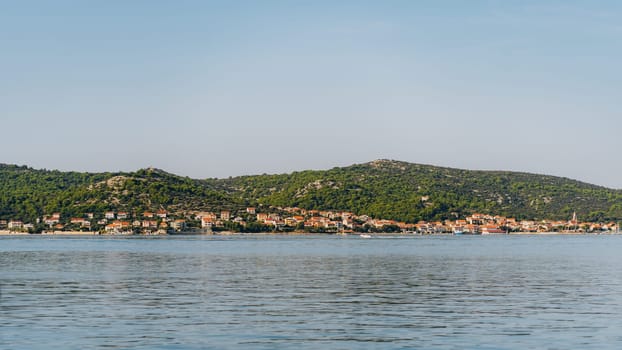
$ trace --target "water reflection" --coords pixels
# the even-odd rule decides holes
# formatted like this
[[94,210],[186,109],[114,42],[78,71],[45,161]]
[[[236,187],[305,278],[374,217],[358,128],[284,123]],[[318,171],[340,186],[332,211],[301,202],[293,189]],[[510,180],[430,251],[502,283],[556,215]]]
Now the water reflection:
[[113,241],[81,240],[28,242],[4,240],[0,256],[1,280],[2,342],[10,348],[32,349],[63,348],[244,348],[403,348],[475,349],[571,348],[618,348],[620,344],[622,275],[616,267],[620,261],[612,246],[622,247],[622,241],[614,236],[608,239],[558,238],[543,241],[527,238],[465,240],[451,239],[367,240],[324,238],[251,238],[212,240],[125,240]]

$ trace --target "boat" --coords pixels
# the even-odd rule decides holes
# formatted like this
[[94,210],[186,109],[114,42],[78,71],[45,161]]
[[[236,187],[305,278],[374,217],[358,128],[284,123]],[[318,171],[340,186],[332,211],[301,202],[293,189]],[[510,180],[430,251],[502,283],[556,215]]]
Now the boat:
[[359,234],[360,238],[371,238],[372,236],[368,234],[360,234],[360,236]]

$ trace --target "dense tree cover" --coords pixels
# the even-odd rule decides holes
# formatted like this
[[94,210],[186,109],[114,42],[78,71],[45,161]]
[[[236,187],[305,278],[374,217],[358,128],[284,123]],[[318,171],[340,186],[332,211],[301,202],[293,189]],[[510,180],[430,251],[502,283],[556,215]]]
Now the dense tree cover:
[[247,205],[244,201],[232,197],[225,192],[212,189],[206,181],[196,180],[177,176],[155,169],[146,169],[131,173],[103,173],[97,174],[40,170],[16,166],[0,165],[0,219],[19,219],[30,222],[54,212],[60,212],[63,218],[81,217],[86,213],[101,214],[109,210],[137,213],[147,210],[155,211],[163,207],[170,211],[237,209]]
[[248,176],[222,180],[229,188],[241,192],[247,197],[256,199],[262,203],[280,206],[295,206],[311,209],[344,209],[377,217],[415,222],[422,220],[444,219],[463,216],[476,212],[481,212],[515,217],[519,219],[569,219],[575,210],[583,220],[617,220],[622,218],[622,192],[559,177],[514,172],[494,171],[473,171],[447,168],[385,160],[381,160],[368,163],[323,171],[305,171],[279,175]]
[[191,210],[224,210],[238,211],[247,206],[267,205],[325,210],[347,210],[380,218],[401,220],[409,222],[460,217],[476,212],[481,212],[515,217],[519,219],[568,219],[575,210],[582,220],[602,221],[622,219],[622,192],[558,177],[513,172],[491,171],[470,171],[383,160],[322,171],[302,171],[289,174],[247,176],[225,179],[196,180],[174,175],[155,169],[145,169],[130,173],[85,173],[36,170],[24,166],[0,165],[0,219],[19,219],[30,222],[52,212],[60,212],[63,217],[81,216],[88,212],[101,213],[107,210],[135,212],[165,208],[171,212],[182,213]]
[[[59,212],[66,215],[71,214],[73,205],[79,197],[83,196],[88,185],[105,179],[112,175],[107,173],[98,174],[41,170],[35,170],[24,166],[0,165],[0,219],[16,218],[32,222],[46,213]],[[99,203],[93,203],[93,209],[98,209]]]

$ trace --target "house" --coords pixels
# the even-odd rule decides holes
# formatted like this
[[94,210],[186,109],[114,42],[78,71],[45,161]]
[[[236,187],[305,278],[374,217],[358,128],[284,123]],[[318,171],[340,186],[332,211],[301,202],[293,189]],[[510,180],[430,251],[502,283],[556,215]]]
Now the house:
[[297,207],[287,207],[283,209],[285,211],[289,213],[299,213],[301,209]]
[[284,219],[284,224],[291,227],[296,226],[298,222],[292,217],[288,217]]
[[430,226],[427,222],[423,221],[419,221],[415,226],[417,232],[422,233],[430,233]]
[[204,228],[210,228],[214,226],[215,222],[215,220],[209,217],[202,217],[201,220],[201,227]]
[[112,211],[108,211],[110,212],[105,212],[104,218],[105,217],[107,219],[115,219],[115,213]]
[[475,234],[479,233],[479,226],[477,225],[472,224],[468,224],[464,226],[464,233]]
[[325,222],[325,228],[340,228],[342,226],[341,222],[337,221],[330,220]]
[[160,218],[166,218],[167,216],[167,211],[163,209],[162,209],[158,210],[158,211],[156,215]]
[[50,227],[51,227],[56,224],[59,223],[60,219],[60,215],[59,213],[55,213],[49,216],[45,216],[43,222]]
[[330,223],[331,221],[327,218],[319,216],[315,216],[308,219],[305,223],[305,227],[323,228],[327,228],[330,227]]
[[8,229],[11,230],[15,230],[22,229],[23,227],[23,222],[18,220],[10,220],[8,223]]
[[50,227],[51,227],[59,222],[58,221],[50,218],[44,218],[44,224]]
[[142,227],[145,228],[149,229],[153,229],[157,228],[158,222],[154,220],[143,220],[142,223]]
[[268,218],[270,216],[266,213],[259,213],[255,215],[257,216],[256,217],[257,221],[262,222],[266,221]]
[[341,213],[337,212],[329,212],[329,217],[331,220],[335,220],[343,218],[341,216]]
[[567,224],[565,221],[561,221],[559,220],[551,223],[552,230],[553,229],[559,231],[561,231],[565,229]]
[[524,220],[520,222],[520,229],[525,232],[537,232],[538,228],[538,224],[537,223],[533,221],[528,221]]
[[252,215],[256,214],[256,208],[254,207],[247,207],[246,210],[247,213]]
[[246,226],[246,223],[242,217],[241,217],[238,216],[233,219],[233,222],[237,223],[242,226]]
[[277,227],[278,224],[276,220],[272,219],[269,219],[269,218],[265,220],[264,219],[263,223],[268,226],[272,226]]
[[479,225],[483,224],[483,215],[481,214],[474,214],[466,218],[466,221],[469,223],[467,224],[475,225]]
[[223,210],[220,214],[220,219],[225,221],[229,221],[231,216],[229,211]]
[[148,211],[144,211],[146,212],[143,212],[143,217],[146,218],[152,218],[154,217],[154,213]]
[[370,220],[370,217],[366,215],[361,215],[355,218],[359,220],[359,221],[366,222]]
[[128,213],[126,212],[118,212],[117,217],[117,219],[123,220],[121,219],[127,219],[128,217]]
[[130,230],[130,223],[126,221],[115,220],[115,221],[105,226],[105,230],[106,232],[119,233]]
[[289,217],[284,219],[284,224],[287,226],[297,226],[299,223],[304,222],[304,217],[299,215],[295,215],[297,216]]
[[414,229],[414,224],[411,224],[403,222],[399,222],[396,224],[401,230],[405,231],[409,231]]
[[391,226],[396,225],[396,222],[392,220],[373,220],[372,223],[376,228],[382,228],[385,226]]
[[82,218],[71,218],[70,221],[71,224],[76,224],[81,226],[82,227],[90,227],[91,223],[87,220]]
[[213,221],[216,221],[217,219],[217,215],[215,213],[211,212],[205,212],[207,213],[202,213],[202,218],[207,218]]
[[354,223],[352,219],[350,218],[343,218],[342,221],[342,225],[347,228],[352,229],[354,228]]
[[174,220],[171,224],[171,228],[177,231],[185,230],[186,224],[185,220],[181,219],[177,219],[179,220]]

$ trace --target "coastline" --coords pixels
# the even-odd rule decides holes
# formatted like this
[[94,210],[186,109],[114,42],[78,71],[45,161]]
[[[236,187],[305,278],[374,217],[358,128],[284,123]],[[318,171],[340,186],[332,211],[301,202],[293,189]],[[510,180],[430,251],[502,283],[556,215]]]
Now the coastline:
[[[356,232],[345,234],[338,233],[312,232],[295,231],[291,232],[239,232],[227,231],[198,233],[198,232],[189,231],[187,232],[180,232],[164,234],[159,234],[159,236],[188,236],[192,235],[215,236],[297,236],[311,235],[342,236],[358,236],[365,233],[356,233]],[[73,231],[50,231],[39,234],[33,234],[26,232],[21,232],[5,230],[0,230],[0,236],[101,236],[149,236],[151,235],[137,234],[130,235],[126,234],[112,234],[95,232]],[[596,232],[598,233],[582,232],[563,231],[561,232],[520,232],[498,233],[472,234],[467,234],[463,236],[506,236],[510,235],[527,236],[545,236],[558,235],[563,236],[594,235],[619,235],[619,232]],[[370,234],[373,236],[406,236],[454,236],[450,233],[424,234],[415,233],[390,232],[376,232]]]
[[25,232],[20,232],[5,230],[0,230],[0,236],[31,236],[54,235],[67,235],[75,236],[79,235],[88,236],[99,235],[99,232],[93,232],[71,231],[60,231],[44,232],[40,234],[37,234]]
[[[512,235],[594,235],[598,233],[573,232],[569,231],[565,231],[557,232],[551,231],[549,232],[512,232],[507,234]],[[617,234],[614,232],[610,233],[604,233],[602,234],[612,235]]]
[[29,233],[27,232],[18,232],[6,230],[0,230],[0,235],[29,235]]
[[42,235],[65,235],[78,236],[76,235],[88,236],[99,235],[99,232],[94,232],[88,231],[90,232],[76,231],[45,231],[40,234]]

